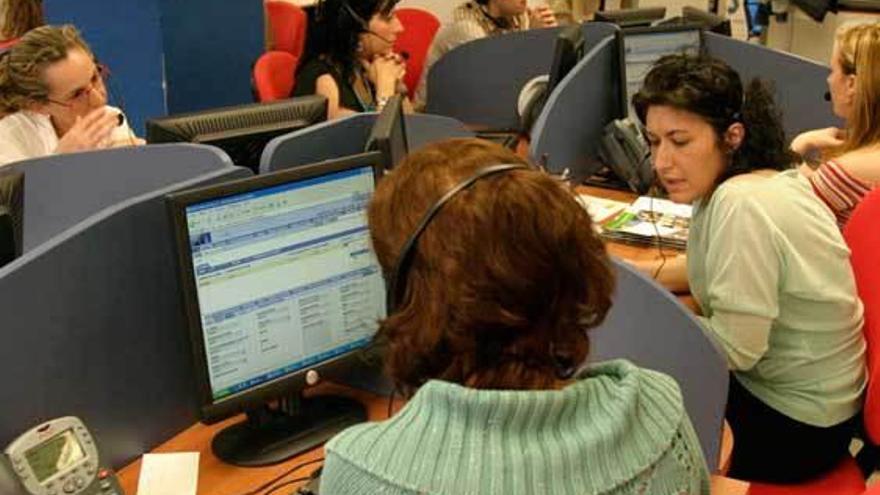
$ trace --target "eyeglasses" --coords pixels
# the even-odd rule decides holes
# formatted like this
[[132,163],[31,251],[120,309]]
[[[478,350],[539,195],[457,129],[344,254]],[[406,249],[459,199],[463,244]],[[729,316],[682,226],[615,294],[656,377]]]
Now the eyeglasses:
[[76,89],[69,97],[62,101],[51,98],[46,98],[50,102],[65,107],[69,107],[86,102],[93,91],[98,88],[103,86],[104,81],[109,74],[108,68],[101,64],[96,64],[94,72],[87,85]]

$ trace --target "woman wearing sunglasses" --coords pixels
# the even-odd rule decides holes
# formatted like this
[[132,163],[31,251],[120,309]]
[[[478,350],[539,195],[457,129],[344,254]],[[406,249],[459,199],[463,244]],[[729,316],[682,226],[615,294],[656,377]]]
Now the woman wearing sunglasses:
[[107,94],[101,69],[96,63],[91,51],[73,25],[44,26],[31,30],[12,48],[0,57],[0,124],[0,166],[17,161],[51,154],[93,150],[117,146],[143,144],[125,122],[120,110],[107,106]]

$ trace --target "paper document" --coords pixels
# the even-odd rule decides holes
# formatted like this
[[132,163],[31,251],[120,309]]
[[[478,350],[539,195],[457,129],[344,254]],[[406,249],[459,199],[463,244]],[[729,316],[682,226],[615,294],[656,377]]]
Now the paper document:
[[199,456],[198,452],[184,453],[143,454],[138,486],[137,495],[196,495],[198,476]]

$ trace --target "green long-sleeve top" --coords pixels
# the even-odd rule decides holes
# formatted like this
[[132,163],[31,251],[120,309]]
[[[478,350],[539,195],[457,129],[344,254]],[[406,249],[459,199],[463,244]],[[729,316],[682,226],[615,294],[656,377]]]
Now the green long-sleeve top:
[[724,352],[737,380],[750,392],[772,408],[796,420],[824,428],[847,420],[858,412],[866,379],[862,305],[858,298],[847,247],[830,210],[814,195],[807,181],[793,170],[780,173],[753,173],[732,177],[719,186],[705,204],[696,203],[690,228],[687,252],[688,278],[691,291],[701,308],[703,327]]
[[433,379],[421,387],[401,411],[387,421],[361,424],[346,430],[327,443],[321,493],[329,495],[381,494],[508,495],[555,494],[709,494],[708,473],[696,435],[685,412],[679,387],[670,377],[620,360],[596,365],[579,374],[575,382],[560,390],[534,391],[479,390]]

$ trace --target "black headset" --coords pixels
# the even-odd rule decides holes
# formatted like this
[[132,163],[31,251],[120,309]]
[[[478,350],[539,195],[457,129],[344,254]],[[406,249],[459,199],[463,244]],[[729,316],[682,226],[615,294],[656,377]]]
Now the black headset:
[[415,230],[403,245],[395,263],[394,268],[387,282],[386,302],[389,315],[393,313],[401,303],[406,292],[407,277],[414,258],[418,240],[433,219],[448,202],[457,194],[473,185],[477,181],[489,176],[504,172],[521,169],[528,169],[532,167],[522,164],[498,164],[484,167],[478,170],[474,174],[458,183],[435,202],[424,215]]

